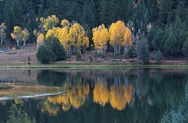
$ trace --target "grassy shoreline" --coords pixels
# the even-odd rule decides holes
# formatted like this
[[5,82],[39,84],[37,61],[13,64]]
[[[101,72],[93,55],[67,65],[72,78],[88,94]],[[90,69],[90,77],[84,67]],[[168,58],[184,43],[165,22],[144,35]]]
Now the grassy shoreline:
[[186,64],[155,64],[143,65],[139,64],[121,63],[53,63],[47,64],[35,63],[29,64],[31,65],[24,63],[19,63],[13,64],[14,63],[10,64],[0,64],[0,69],[122,69],[139,68],[161,68],[178,69],[176,68],[183,69],[188,69],[188,65]]

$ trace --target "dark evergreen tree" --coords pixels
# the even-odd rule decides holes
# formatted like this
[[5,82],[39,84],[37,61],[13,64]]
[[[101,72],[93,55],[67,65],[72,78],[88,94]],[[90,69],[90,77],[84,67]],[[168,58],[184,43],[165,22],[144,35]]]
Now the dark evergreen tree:
[[20,0],[14,0],[11,7],[13,13],[13,17],[15,17],[11,19],[13,19],[13,24],[14,26],[18,26],[22,27],[24,25],[24,21],[23,14],[24,13],[22,7],[20,6],[21,4]]
[[3,9],[5,6],[5,1],[3,0],[4,1],[0,1],[0,23],[4,22],[4,9]]
[[37,52],[36,56],[38,61],[42,62],[43,63],[48,63],[52,61],[55,61],[56,59],[56,57],[54,53],[49,45],[44,45],[40,46]]
[[84,3],[83,10],[82,19],[81,23],[84,25],[87,25],[88,26],[90,30],[94,27],[96,26],[95,23],[95,11],[94,13],[95,9],[95,8],[93,0],[86,0]]
[[146,0],[146,2],[145,3],[148,10],[151,22],[154,23],[156,22],[159,16],[158,0]]
[[143,31],[147,32],[146,31],[147,24],[149,24],[150,20],[149,14],[147,8],[145,6],[144,2],[139,2],[135,8],[134,11],[133,19],[135,31],[138,32],[139,29],[141,32]]
[[179,16],[182,21],[185,20],[186,15],[185,6],[184,8],[184,3],[181,1],[180,1],[177,7],[175,12],[176,16]]
[[49,36],[46,42],[51,48],[54,53],[56,57],[56,60],[65,60],[66,58],[66,52],[63,46],[57,38],[55,37],[50,36],[50,38]]
[[165,51],[170,57],[171,59],[172,57],[172,56],[176,54],[178,50],[178,46],[177,48],[178,43],[172,31],[168,33],[170,34],[169,35],[167,41],[166,39],[164,46],[165,44]]
[[170,12],[171,12],[172,3],[171,0],[160,0],[159,7],[159,17],[160,25],[166,24],[167,22],[168,17],[169,13]]
[[160,27],[157,31],[157,33],[155,34],[153,39],[151,43],[154,50],[157,51],[159,49],[163,49],[161,48],[162,44],[162,38],[164,34],[161,28]]
[[36,39],[33,33],[33,30],[37,29],[37,24],[36,17],[37,17],[35,12],[36,11],[32,10],[31,11],[29,14],[27,24],[27,28],[30,34],[29,41],[33,43],[34,41],[35,43]]
[[147,40],[145,39],[141,39],[143,40],[138,41],[137,46],[137,50],[136,48],[138,56],[138,57],[141,61],[141,64],[148,64],[150,60],[149,48],[148,50],[149,47],[147,43]]
[[127,54],[129,58],[132,58],[137,57],[137,53],[134,47],[135,46],[131,46],[128,51]]
[[[40,5],[39,7],[40,4],[40,0],[31,0],[29,1],[29,5],[30,9],[29,7],[30,11],[32,9],[34,9],[35,12],[38,16],[39,9]],[[45,1],[47,0],[43,0]]]
[[116,17],[115,13],[117,9],[116,2],[115,0],[102,0],[100,3],[100,9],[99,7],[100,11],[100,23],[105,25],[107,27],[111,25],[111,23],[116,21]]
[[147,41],[149,42],[147,42],[149,46],[149,51],[153,51],[154,50],[153,47],[152,42],[154,39],[155,34],[156,35],[158,29],[156,28],[158,27],[152,27],[148,33],[147,36]]
[[7,32],[6,38],[9,40],[11,40],[11,43],[13,41],[10,35],[14,27],[14,20],[13,11],[9,9],[7,9],[5,19],[5,23],[7,27],[6,33]]
[[78,5],[76,2],[70,2],[69,4],[69,8],[67,12],[67,19],[71,21],[69,22],[74,21],[79,21],[81,19],[80,16],[81,15],[79,6]]
[[182,52],[184,56],[187,60],[188,62],[188,37],[187,37],[183,44]]
[[156,61],[159,63],[163,58],[163,56],[162,52],[158,49],[154,56]]

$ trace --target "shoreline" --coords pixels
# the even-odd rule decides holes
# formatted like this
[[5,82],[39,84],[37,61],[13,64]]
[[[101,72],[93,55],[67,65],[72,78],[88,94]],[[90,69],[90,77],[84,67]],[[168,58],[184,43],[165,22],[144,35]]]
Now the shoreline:
[[130,63],[51,63],[47,64],[35,63],[28,64],[24,63],[12,63],[8,64],[0,64],[0,70],[17,69],[122,69],[139,68],[165,68],[178,69],[176,68],[184,69],[188,69],[188,64],[184,63],[186,64],[151,64],[145,65]]

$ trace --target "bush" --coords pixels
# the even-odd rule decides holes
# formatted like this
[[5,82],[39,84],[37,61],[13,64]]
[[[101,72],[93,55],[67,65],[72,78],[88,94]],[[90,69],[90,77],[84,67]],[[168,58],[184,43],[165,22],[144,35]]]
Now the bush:
[[163,59],[163,55],[161,51],[160,52],[159,48],[155,54],[155,56],[154,56],[156,61],[159,62]]
[[44,45],[40,46],[37,52],[36,56],[38,61],[41,61],[43,63],[48,63],[52,61],[55,61],[56,59],[56,57],[54,53],[49,45]]
[[81,55],[81,51],[79,49],[77,52],[76,59],[77,57],[77,61],[81,60],[82,56]]
[[66,58],[66,52],[63,46],[60,42],[59,39],[58,39],[55,37],[50,36],[50,38],[49,36],[46,42],[51,48],[54,53],[56,57],[56,60],[65,60]]
[[145,39],[141,39],[143,40],[138,41],[137,46],[137,51],[138,57],[141,61],[142,64],[149,64],[150,56],[149,51],[148,47],[149,49],[149,45],[147,44],[147,40]]
[[129,58],[132,58],[137,57],[137,53],[134,47],[135,46],[131,46],[128,51],[127,54]]

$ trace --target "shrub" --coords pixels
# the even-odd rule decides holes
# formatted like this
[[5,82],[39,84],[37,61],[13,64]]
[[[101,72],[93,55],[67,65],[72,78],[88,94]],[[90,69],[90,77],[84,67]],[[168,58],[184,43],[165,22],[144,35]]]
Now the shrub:
[[36,56],[38,61],[41,61],[43,63],[48,63],[52,61],[55,61],[56,59],[56,57],[54,53],[49,45],[44,45],[40,46],[37,52]]
[[141,61],[142,64],[149,64],[150,56],[149,51],[148,47],[149,49],[149,45],[147,44],[147,40],[145,39],[141,39],[143,40],[138,41],[137,46],[137,51],[138,57]]
[[63,46],[60,42],[59,39],[55,38],[57,37],[50,36],[50,38],[49,36],[46,42],[51,48],[54,53],[56,57],[56,60],[65,60],[66,58],[66,52]]
[[163,59],[163,55],[161,51],[160,52],[159,48],[155,54],[155,56],[154,56],[156,61],[159,62]]
[[77,61],[81,60],[82,56],[81,55],[81,51],[79,49],[77,52],[76,59],[77,57]]
[[134,47],[135,46],[131,46],[128,51],[127,54],[129,58],[132,58],[137,57],[137,53]]

